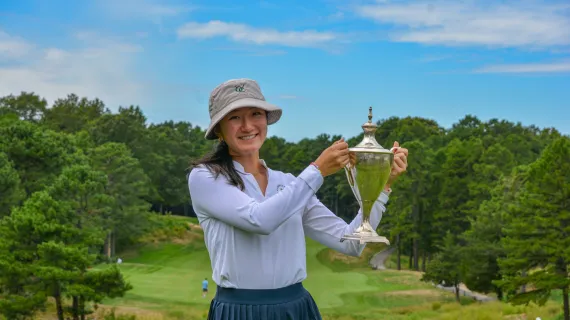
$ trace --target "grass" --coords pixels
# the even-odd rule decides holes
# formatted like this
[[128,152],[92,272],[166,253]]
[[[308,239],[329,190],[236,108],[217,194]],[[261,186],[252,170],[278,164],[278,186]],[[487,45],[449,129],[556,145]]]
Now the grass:
[[[390,269],[397,269],[397,256],[394,252],[394,254],[390,255],[385,263],[385,266]],[[405,255],[401,255],[400,260],[401,258],[400,264],[401,270],[410,270],[409,265],[409,257]]]
[[[368,266],[368,259],[384,245],[369,245],[360,258],[340,255],[311,240],[307,240],[307,254],[308,278],[304,283],[321,309],[324,319],[331,320],[412,319],[482,319],[520,319],[520,314],[526,314],[530,320],[540,316],[543,320],[556,319],[561,310],[560,303],[550,302],[542,308],[534,305],[515,307],[499,302],[480,304],[464,298],[461,304],[456,303],[452,293],[439,290],[419,280],[421,275],[417,272],[405,270],[371,270]],[[172,218],[185,228],[184,236],[178,231],[174,241],[165,242],[146,240],[151,243],[136,250],[122,254],[123,262],[120,267],[127,280],[135,287],[122,298],[105,301],[100,310],[116,309],[119,314],[136,315],[137,320],[205,319],[213,293],[206,299],[201,298],[201,282],[206,276],[209,280],[212,274],[208,254],[204,246],[201,230],[194,225],[195,220]],[[163,238],[165,232],[154,232],[158,237]],[[105,264],[95,268],[106,268]]]

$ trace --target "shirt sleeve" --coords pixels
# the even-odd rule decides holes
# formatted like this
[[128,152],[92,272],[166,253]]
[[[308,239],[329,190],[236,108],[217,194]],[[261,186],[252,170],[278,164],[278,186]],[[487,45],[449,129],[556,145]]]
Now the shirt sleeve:
[[304,171],[287,184],[283,190],[261,202],[257,201],[238,188],[229,184],[222,174],[217,179],[206,167],[197,167],[192,170],[188,179],[189,190],[193,208],[197,213],[217,219],[233,226],[249,232],[267,235],[271,233],[296,212],[303,212],[309,201],[316,193],[321,186],[324,180],[319,170],[310,164]]
[[[355,241],[346,241],[340,242],[342,236],[352,233],[360,224],[362,220],[362,213],[360,208],[357,215],[349,225],[341,218],[336,215],[316,198],[316,196],[313,196],[303,216],[303,222],[305,234],[312,239],[330,248],[347,255],[354,256],[360,256],[366,245]],[[389,197],[389,193],[383,191],[372,208],[370,218],[370,224],[376,230],[386,209],[385,206]]]

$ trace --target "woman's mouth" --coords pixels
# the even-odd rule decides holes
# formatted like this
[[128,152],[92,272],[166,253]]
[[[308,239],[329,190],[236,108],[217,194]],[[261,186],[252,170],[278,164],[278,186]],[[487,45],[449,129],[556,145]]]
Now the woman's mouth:
[[253,134],[251,135],[250,135],[239,137],[240,140],[250,140],[256,137],[259,134]]

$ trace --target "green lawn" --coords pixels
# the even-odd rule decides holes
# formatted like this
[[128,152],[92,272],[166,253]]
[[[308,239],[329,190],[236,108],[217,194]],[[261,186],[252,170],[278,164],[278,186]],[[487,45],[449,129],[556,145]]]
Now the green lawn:
[[[419,281],[420,276],[417,272],[391,270],[377,271],[367,268],[365,258],[343,258],[350,266],[339,268],[339,261],[331,263],[326,248],[308,239],[307,250],[308,278],[304,284],[314,297],[322,312],[325,319],[347,320],[388,319],[518,319],[510,316],[526,312],[529,320],[539,316],[544,320],[553,319],[560,311],[560,305],[550,304],[541,308],[536,306],[522,307],[514,307],[501,303],[479,304],[466,300],[460,305],[454,302],[452,294],[435,289],[430,285]],[[117,307],[119,311],[137,315],[137,319],[204,319],[208,309],[212,291],[207,299],[201,298],[201,280],[205,277],[211,278],[211,269],[208,255],[202,240],[183,243],[160,243],[146,246],[136,252],[126,253],[122,256],[124,262],[119,267],[134,288],[126,294],[124,298],[106,301],[104,305]],[[97,267],[104,268],[105,264]]]

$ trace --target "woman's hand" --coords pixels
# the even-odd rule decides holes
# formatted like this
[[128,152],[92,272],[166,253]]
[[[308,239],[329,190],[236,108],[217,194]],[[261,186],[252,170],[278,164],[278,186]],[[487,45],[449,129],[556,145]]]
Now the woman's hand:
[[392,167],[389,179],[385,187],[385,190],[388,191],[393,183],[402,173],[406,171],[408,163],[407,164],[408,149],[399,147],[399,142],[395,141],[392,149],[391,149],[394,154],[393,166]]
[[339,170],[343,168],[348,164],[349,160],[349,155],[348,144],[344,140],[344,138],[339,139],[341,140],[336,141],[329,147],[322,152],[315,162],[324,178],[325,177],[335,173]]

